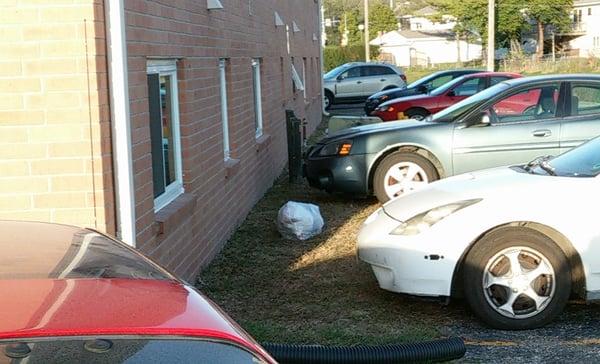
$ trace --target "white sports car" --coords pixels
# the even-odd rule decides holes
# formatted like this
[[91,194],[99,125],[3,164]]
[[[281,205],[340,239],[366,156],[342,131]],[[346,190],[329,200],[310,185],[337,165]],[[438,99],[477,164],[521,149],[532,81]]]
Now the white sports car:
[[419,190],[388,202],[365,221],[358,236],[358,257],[371,266],[382,289],[415,295],[449,297],[461,290],[474,312],[492,327],[504,329],[528,329],[545,325],[561,312],[572,294],[592,301],[600,298],[600,142],[598,138],[555,158],[539,158],[527,165],[498,168],[460,175],[433,183]]

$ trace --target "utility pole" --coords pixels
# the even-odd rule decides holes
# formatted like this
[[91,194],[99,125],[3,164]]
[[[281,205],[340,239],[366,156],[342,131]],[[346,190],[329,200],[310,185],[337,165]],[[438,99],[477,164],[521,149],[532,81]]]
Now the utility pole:
[[389,3],[391,5],[389,5],[392,10],[394,10],[394,0],[390,0]]
[[495,67],[495,14],[495,0],[488,0],[488,30],[487,53],[487,70],[493,72]]
[[369,15],[368,0],[364,0],[364,25],[365,47],[365,58],[366,62],[370,62],[370,56],[369,35]]

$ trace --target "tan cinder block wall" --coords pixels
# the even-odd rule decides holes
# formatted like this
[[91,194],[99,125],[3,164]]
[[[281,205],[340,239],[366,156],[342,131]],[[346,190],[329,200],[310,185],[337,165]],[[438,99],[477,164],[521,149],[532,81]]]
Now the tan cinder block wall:
[[[129,0],[125,2],[130,99],[136,196],[137,246],[186,279],[191,280],[221,249],[228,238],[281,172],[287,161],[285,109],[293,109],[298,116],[307,119],[309,133],[317,126],[321,117],[321,77],[320,73],[318,3],[313,0],[222,0],[224,9],[207,11],[206,1],[190,0],[169,1],[151,0]],[[179,103],[185,192],[196,200],[193,210],[177,216],[164,233],[157,233],[155,212],[153,208],[153,195],[146,72],[146,61],[151,58],[178,59]],[[221,57],[229,59],[228,75],[229,127],[232,156],[240,161],[238,167],[229,177],[224,161],[220,104],[218,64]],[[264,133],[270,136],[268,145],[258,148],[255,136],[251,58],[262,58],[261,77]],[[303,58],[307,59],[307,98],[300,92],[292,93],[291,57],[301,78]],[[275,27],[275,10],[289,28],[290,50],[288,54],[286,27]],[[293,21],[301,31],[293,32]]]
[[110,133],[103,2],[99,0],[76,1],[70,0],[1,0],[0,5],[0,219],[34,220],[56,222],[92,227],[111,233],[115,230],[112,183]]

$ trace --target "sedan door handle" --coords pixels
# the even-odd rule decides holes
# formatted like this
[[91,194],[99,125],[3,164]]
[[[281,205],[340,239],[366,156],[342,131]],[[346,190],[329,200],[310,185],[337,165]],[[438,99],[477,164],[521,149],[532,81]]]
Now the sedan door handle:
[[357,84],[361,84],[363,82],[361,81],[357,81]]
[[532,132],[532,135],[535,137],[547,137],[552,135],[552,133],[550,130],[546,129],[541,129],[543,130],[536,130]]
[[381,82],[385,82],[387,80],[385,79],[380,79]]

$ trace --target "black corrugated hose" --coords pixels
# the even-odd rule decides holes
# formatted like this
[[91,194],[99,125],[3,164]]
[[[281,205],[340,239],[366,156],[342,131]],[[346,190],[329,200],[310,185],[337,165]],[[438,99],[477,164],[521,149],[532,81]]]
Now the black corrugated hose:
[[303,345],[279,344],[264,344],[263,347],[281,364],[375,364],[429,362],[442,362],[462,358],[466,351],[464,341],[460,338],[450,338],[433,341],[392,345],[343,347],[339,346]]

